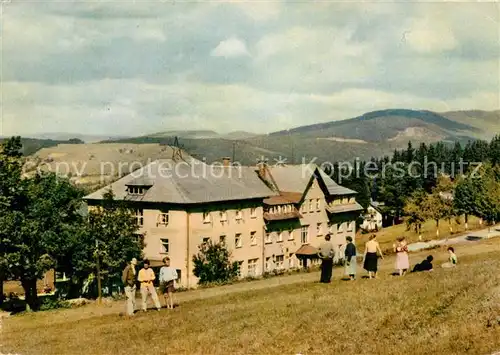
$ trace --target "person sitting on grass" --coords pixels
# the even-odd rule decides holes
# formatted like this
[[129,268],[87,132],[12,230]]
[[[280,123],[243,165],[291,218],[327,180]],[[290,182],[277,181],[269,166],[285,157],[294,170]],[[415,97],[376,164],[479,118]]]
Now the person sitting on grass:
[[427,258],[420,263],[414,266],[413,272],[432,271],[433,271],[433,264],[432,266],[433,257],[432,255],[428,255]]
[[165,304],[170,309],[174,309],[174,303],[173,294],[175,290],[175,281],[177,280],[178,276],[176,269],[170,266],[170,258],[166,256],[163,260],[164,264],[160,270],[160,274],[159,278],[160,284],[160,289],[164,296]]
[[449,261],[443,264],[442,267],[445,268],[452,268],[456,266],[457,264],[457,257],[454,251],[454,249],[453,247],[449,247],[448,249],[449,257]]

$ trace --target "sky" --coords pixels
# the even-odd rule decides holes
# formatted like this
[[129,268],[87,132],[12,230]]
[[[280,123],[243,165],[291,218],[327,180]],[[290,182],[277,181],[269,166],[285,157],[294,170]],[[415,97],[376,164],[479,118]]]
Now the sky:
[[57,2],[48,0],[39,2],[2,1],[1,36],[2,78],[2,97],[0,135],[33,135],[44,132],[64,132],[111,135],[137,135],[170,130],[214,130],[222,133],[239,130],[264,133],[315,123],[346,119],[377,109],[402,108],[442,111],[466,109],[499,110],[500,74],[499,66],[500,50],[499,4],[470,2],[305,2],[256,1],[252,2],[158,1]]

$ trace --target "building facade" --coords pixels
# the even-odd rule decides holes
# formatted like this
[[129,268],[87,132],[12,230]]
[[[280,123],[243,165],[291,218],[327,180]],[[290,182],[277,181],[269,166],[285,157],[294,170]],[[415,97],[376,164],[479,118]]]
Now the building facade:
[[230,251],[232,259],[240,264],[240,277],[259,276],[264,273],[301,267],[301,261],[294,253],[303,245],[319,246],[328,232],[332,234],[332,241],[337,247],[340,255],[347,236],[355,237],[355,220],[363,208],[355,200],[355,192],[338,185],[315,165],[301,165],[270,167],[263,163],[255,167],[232,166],[226,158],[224,166],[211,166],[196,160],[184,161],[169,160],[157,161],[85,197],[88,206],[100,205],[104,192],[111,188],[116,198],[125,201],[134,214],[145,242],[144,256],[152,261],[153,265],[160,265],[163,258],[168,255],[180,274],[179,284],[185,287],[195,287],[198,281],[193,272],[193,257],[203,242],[223,243]]

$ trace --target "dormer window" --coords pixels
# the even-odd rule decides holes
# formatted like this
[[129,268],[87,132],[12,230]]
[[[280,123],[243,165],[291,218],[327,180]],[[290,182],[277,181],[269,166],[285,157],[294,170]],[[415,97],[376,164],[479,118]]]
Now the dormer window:
[[153,182],[152,180],[141,177],[136,179],[135,179],[130,182],[126,185],[127,187],[127,193],[130,195],[138,196],[143,195],[153,186]]
[[130,186],[128,188],[128,193],[132,195],[143,195],[145,193],[145,189],[144,187]]

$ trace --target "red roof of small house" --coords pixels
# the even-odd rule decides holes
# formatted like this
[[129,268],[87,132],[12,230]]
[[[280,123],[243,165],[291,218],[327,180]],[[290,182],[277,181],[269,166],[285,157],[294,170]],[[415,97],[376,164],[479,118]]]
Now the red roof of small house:
[[300,256],[309,256],[316,255],[318,254],[318,250],[314,247],[308,244],[304,245],[302,245],[295,253],[295,255]]

